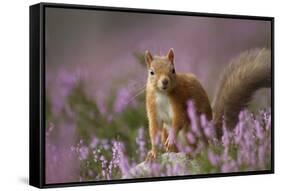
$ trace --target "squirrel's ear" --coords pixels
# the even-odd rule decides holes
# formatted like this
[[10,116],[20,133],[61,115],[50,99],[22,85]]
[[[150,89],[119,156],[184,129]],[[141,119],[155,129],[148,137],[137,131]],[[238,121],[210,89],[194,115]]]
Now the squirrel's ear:
[[173,64],[174,64],[174,52],[173,48],[171,48],[168,53],[167,56],[168,60]]
[[153,62],[153,57],[151,53],[147,50],[145,52],[145,60],[148,67],[150,67],[152,60]]

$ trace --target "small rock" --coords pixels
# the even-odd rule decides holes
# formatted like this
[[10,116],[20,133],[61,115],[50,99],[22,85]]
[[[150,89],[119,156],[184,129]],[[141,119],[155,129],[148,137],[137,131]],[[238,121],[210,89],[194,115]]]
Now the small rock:
[[164,153],[157,158],[155,162],[145,162],[147,161],[142,162],[134,167],[130,169],[130,174],[125,177],[122,178],[133,178],[152,177],[171,176],[175,176],[192,174],[199,173],[200,169],[198,165],[195,161],[191,159],[184,153]]

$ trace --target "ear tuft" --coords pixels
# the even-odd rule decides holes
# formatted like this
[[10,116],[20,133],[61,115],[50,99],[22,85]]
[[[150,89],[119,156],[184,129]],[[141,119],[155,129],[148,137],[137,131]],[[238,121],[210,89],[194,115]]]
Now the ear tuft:
[[173,48],[171,48],[168,53],[167,56],[169,61],[173,64],[174,64],[174,52]]
[[152,60],[153,62],[153,57],[151,53],[147,50],[145,52],[145,60],[147,64],[148,67],[150,67]]

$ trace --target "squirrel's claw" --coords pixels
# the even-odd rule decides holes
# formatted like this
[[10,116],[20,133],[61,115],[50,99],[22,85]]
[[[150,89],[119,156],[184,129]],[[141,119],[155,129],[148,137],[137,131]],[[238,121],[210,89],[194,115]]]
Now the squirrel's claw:
[[178,150],[176,144],[175,145],[174,141],[170,141],[169,138],[170,137],[168,137],[164,145],[165,147],[166,152],[178,152]]
[[154,150],[150,150],[147,155],[145,162],[146,160],[146,162],[153,161],[156,159],[157,155],[157,151]]

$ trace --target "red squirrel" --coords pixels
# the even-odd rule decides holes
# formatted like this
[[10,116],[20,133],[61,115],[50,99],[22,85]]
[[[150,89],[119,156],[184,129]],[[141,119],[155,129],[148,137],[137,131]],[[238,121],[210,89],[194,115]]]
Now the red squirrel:
[[196,77],[196,76],[190,73],[178,73],[175,69],[175,57],[174,50],[170,49],[167,54],[163,56],[153,55],[148,51],[145,52],[145,61],[147,65],[148,73],[146,88],[146,103],[147,115],[149,123],[149,132],[151,144],[151,150],[148,152],[147,159],[155,159],[157,154],[157,148],[156,135],[161,131],[161,138],[167,152],[178,152],[175,141],[180,130],[187,132],[190,127],[190,120],[186,111],[187,106],[186,103],[190,100],[194,101],[197,115],[204,114],[208,120],[213,120],[220,135],[223,117],[229,127],[233,127],[236,123],[238,119],[238,115],[242,108],[246,107],[249,101],[256,90],[263,87],[271,87],[271,62],[270,51],[266,49],[258,49],[246,52],[242,54],[231,63],[224,72],[221,78],[218,90],[216,92],[213,106],[213,110],[205,90]]

